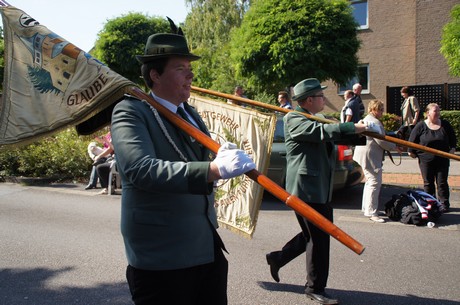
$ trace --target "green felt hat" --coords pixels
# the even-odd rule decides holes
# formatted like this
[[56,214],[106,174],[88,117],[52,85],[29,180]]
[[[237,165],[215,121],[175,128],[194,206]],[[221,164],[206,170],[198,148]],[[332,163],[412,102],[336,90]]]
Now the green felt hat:
[[292,98],[292,100],[297,101],[305,99],[306,97],[314,95],[317,92],[326,88],[328,87],[326,86],[321,86],[320,82],[316,79],[315,78],[311,78],[303,80],[294,86],[294,94]]
[[162,33],[160,34],[154,34],[149,37],[146,44],[145,48],[144,55],[136,55],[137,60],[143,64],[156,59],[169,57],[172,56],[181,56],[189,58],[191,61],[200,59],[200,56],[195,55],[190,52],[186,40],[184,36],[175,34]]

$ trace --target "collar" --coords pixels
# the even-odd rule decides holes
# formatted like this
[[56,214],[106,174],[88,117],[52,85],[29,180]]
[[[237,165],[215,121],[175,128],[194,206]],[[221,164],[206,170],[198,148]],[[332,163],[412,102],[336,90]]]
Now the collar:
[[[174,104],[162,98],[155,95],[154,92],[151,91],[150,93],[153,98],[159,103],[163,106],[167,108],[169,110],[174,113],[178,112],[177,111],[178,106],[174,105]],[[179,106],[180,108],[181,106],[184,110],[184,103],[182,103]]]
[[295,110],[299,112],[307,113],[313,115],[312,113],[298,105]]

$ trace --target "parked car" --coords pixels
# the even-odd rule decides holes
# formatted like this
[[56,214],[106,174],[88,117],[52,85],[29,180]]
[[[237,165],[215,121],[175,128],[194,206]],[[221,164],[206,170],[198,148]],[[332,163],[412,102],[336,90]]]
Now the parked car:
[[[346,187],[350,187],[359,183],[363,180],[364,176],[362,169],[352,158],[353,152],[353,147],[346,145],[335,145],[335,150],[337,155],[334,175],[333,186],[334,190],[342,189]],[[269,178],[281,186],[285,187],[286,175],[286,149],[284,141],[284,129],[282,116],[279,116],[276,123],[275,131],[267,176]]]

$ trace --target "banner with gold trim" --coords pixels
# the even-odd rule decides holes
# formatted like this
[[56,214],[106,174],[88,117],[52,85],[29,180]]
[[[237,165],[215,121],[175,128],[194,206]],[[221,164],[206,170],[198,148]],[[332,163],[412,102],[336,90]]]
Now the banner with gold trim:
[[24,12],[12,6],[0,6],[0,11],[2,16],[5,47],[5,66],[3,90],[3,95],[0,104],[0,146],[11,144],[23,144],[33,141],[42,136],[49,135],[69,126],[74,126],[87,120],[119,100],[133,83],[111,70],[99,61],[39,23],[39,22]]
[[[258,170],[263,173],[267,172],[276,122],[276,118],[274,114],[263,113],[253,109],[232,105],[192,94],[188,102],[198,111],[209,130],[213,139],[220,144],[227,142],[234,143],[252,157]],[[258,214],[262,200],[264,189],[258,184],[245,175],[227,180],[219,180],[215,194],[215,206],[220,225],[250,238],[253,234],[256,226]]]

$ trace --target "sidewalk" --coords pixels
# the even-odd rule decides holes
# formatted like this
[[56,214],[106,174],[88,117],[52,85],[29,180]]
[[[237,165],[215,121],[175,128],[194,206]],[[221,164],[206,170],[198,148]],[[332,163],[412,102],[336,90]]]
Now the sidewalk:
[[[418,160],[410,157],[405,154],[402,155],[400,165],[393,164],[388,156],[385,156],[383,167],[383,184],[404,185],[415,186],[419,188],[423,188],[423,183],[418,164]],[[460,190],[460,162],[456,160],[451,160],[450,165],[448,182],[451,189]],[[393,154],[394,163],[398,164],[400,160],[399,155]]]
[[[383,172],[383,184],[402,185],[407,185],[416,186],[419,188],[423,188],[423,182],[422,178],[420,174],[402,173],[387,173]],[[451,189],[460,190],[460,175],[453,176],[455,175],[450,174],[448,180],[449,185]]]

